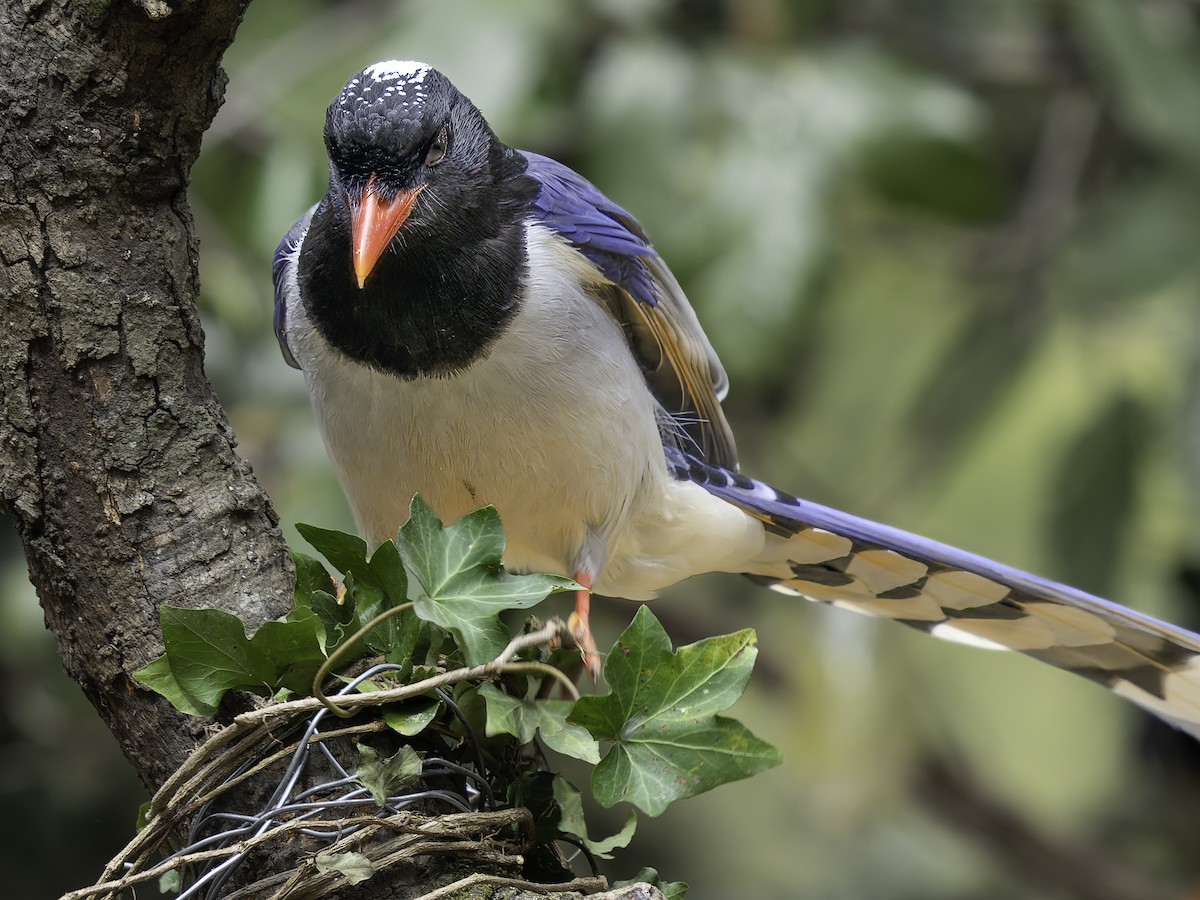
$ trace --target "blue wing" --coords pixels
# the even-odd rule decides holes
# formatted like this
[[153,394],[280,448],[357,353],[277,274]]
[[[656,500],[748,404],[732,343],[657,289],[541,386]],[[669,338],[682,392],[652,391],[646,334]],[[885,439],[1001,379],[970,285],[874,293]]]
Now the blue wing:
[[532,220],[562,237],[594,265],[601,279],[592,287],[594,298],[612,314],[624,330],[652,393],[672,419],[672,426],[664,434],[664,440],[682,444],[711,462],[736,470],[736,446],[720,405],[729,383],[718,358],[677,281],[653,247],[645,231],[629,213],[568,167],[540,154],[523,152],[528,164],[527,173],[541,186],[532,208]]
[[789,542],[788,572],[750,577],[783,591],[898,620],[939,637],[987,647],[1014,650],[1096,681],[1200,738],[1200,636],[1089,594],[923,537],[781,493],[765,484],[668,448],[667,459],[675,478],[696,483],[761,520],[772,533]]
[[290,228],[277,247],[273,258],[272,275],[274,290],[274,329],[281,352],[288,365],[297,369],[301,368],[287,342],[287,295],[289,290],[296,289],[296,258],[308,228],[315,205]]
[[657,305],[659,292],[646,261],[657,256],[646,233],[633,216],[603,195],[595,186],[568,167],[540,154],[522,151],[528,162],[527,172],[541,185],[534,203],[537,219],[568,240],[601,271],[606,278],[625,289],[636,301],[652,307]]

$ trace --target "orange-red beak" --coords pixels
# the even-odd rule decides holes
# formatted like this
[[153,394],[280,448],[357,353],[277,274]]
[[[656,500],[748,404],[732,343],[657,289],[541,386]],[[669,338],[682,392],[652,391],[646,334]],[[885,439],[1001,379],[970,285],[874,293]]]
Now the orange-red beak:
[[416,198],[423,186],[400,192],[392,199],[383,199],[375,188],[373,175],[367,185],[361,200],[351,206],[353,252],[353,267],[360,290],[382,254],[410,214]]

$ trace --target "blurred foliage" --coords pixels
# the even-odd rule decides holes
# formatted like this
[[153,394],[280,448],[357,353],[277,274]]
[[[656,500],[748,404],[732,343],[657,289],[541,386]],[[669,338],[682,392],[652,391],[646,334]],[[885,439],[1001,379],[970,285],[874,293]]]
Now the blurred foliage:
[[[415,57],[437,65],[480,107],[505,141],[567,161],[641,218],[693,301],[734,381],[728,405],[746,470],[794,492],[963,546],[1183,623],[1200,624],[1196,571],[1200,507],[1200,15],[1194,0],[408,0],[256,0],[229,55],[227,100],[206,140],[190,194],[200,231],[209,370],[248,456],[286,521],[351,527],[311,419],[300,376],[281,363],[270,329],[270,258],[279,236],[324,191],[323,109],[349,75],[378,58]],[[761,634],[760,666],[737,715],[787,753],[784,766],[734,789],[715,792],[645,827],[610,870],[626,877],[644,864],[692,885],[691,897],[1100,897],[1050,882],[995,835],[945,818],[915,776],[932,753],[951,757],[1034,832],[1155,888],[1115,896],[1166,896],[1200,880],[1197,759],[1128,707],[1089,684],[1022,659],[942,644],[896,626],[780,598],[733,577],[714,576],[684,584],[655,607],[676,644],[748,626]],[[0,753],[45,743],[57,717],[81,715],[69,684],[43,699],[42,717],[21,717],[7,700]],[[30,670],[31,597],[12,586],[0,666]],[[29,832],[0,843],[32,885],[69,886],[95,874],[32,864],[42,845]],[[635,609],[603,602],[597,632],[611,641]],[[0,788],[10,822],[29,796],[26,779]],[[67,781],[46,771],[41,799],[62,803]],[[69,790],[81,811],[100,798],[90,783]],[[109,827],[96,838],[107,849],[124,840]]]

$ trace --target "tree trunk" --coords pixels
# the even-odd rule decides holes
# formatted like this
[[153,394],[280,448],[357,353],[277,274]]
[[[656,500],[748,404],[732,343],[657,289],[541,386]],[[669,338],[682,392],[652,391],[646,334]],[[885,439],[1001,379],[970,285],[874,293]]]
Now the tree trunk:
[[0,105],[0,285],[6,309],[0,337],[0,493],[21,535],[33,580],[67,672],[82,686],[148,787],[156,788],[194,747],[200,726],[133,682],[129,674],[162,651],[156,611],[161,603],[222,607],[255,624],[290,607],[290,565],[270,502],[234,449],[235,439],[203,371],[203,337],[197,313],[197,245],[184,191],[204,133],[221,101],[225,80],[218,65],[249,0],[214,0],[210,2],[15,0],[0,8]]

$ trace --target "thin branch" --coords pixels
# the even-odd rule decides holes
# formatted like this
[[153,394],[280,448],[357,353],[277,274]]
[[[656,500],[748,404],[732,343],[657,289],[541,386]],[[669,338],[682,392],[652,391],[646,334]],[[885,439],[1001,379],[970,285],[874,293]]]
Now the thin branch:
[[439,900],[459,894],[469,888],[479,885],[490,885],[496,887],[512,887],[520,890],[589,893],[608,888],[607,880],[602,877],[581,877],[568,882],[553,884],[539,883],[479,873],[475,873],[443,887],[419,896],[414,900]]

